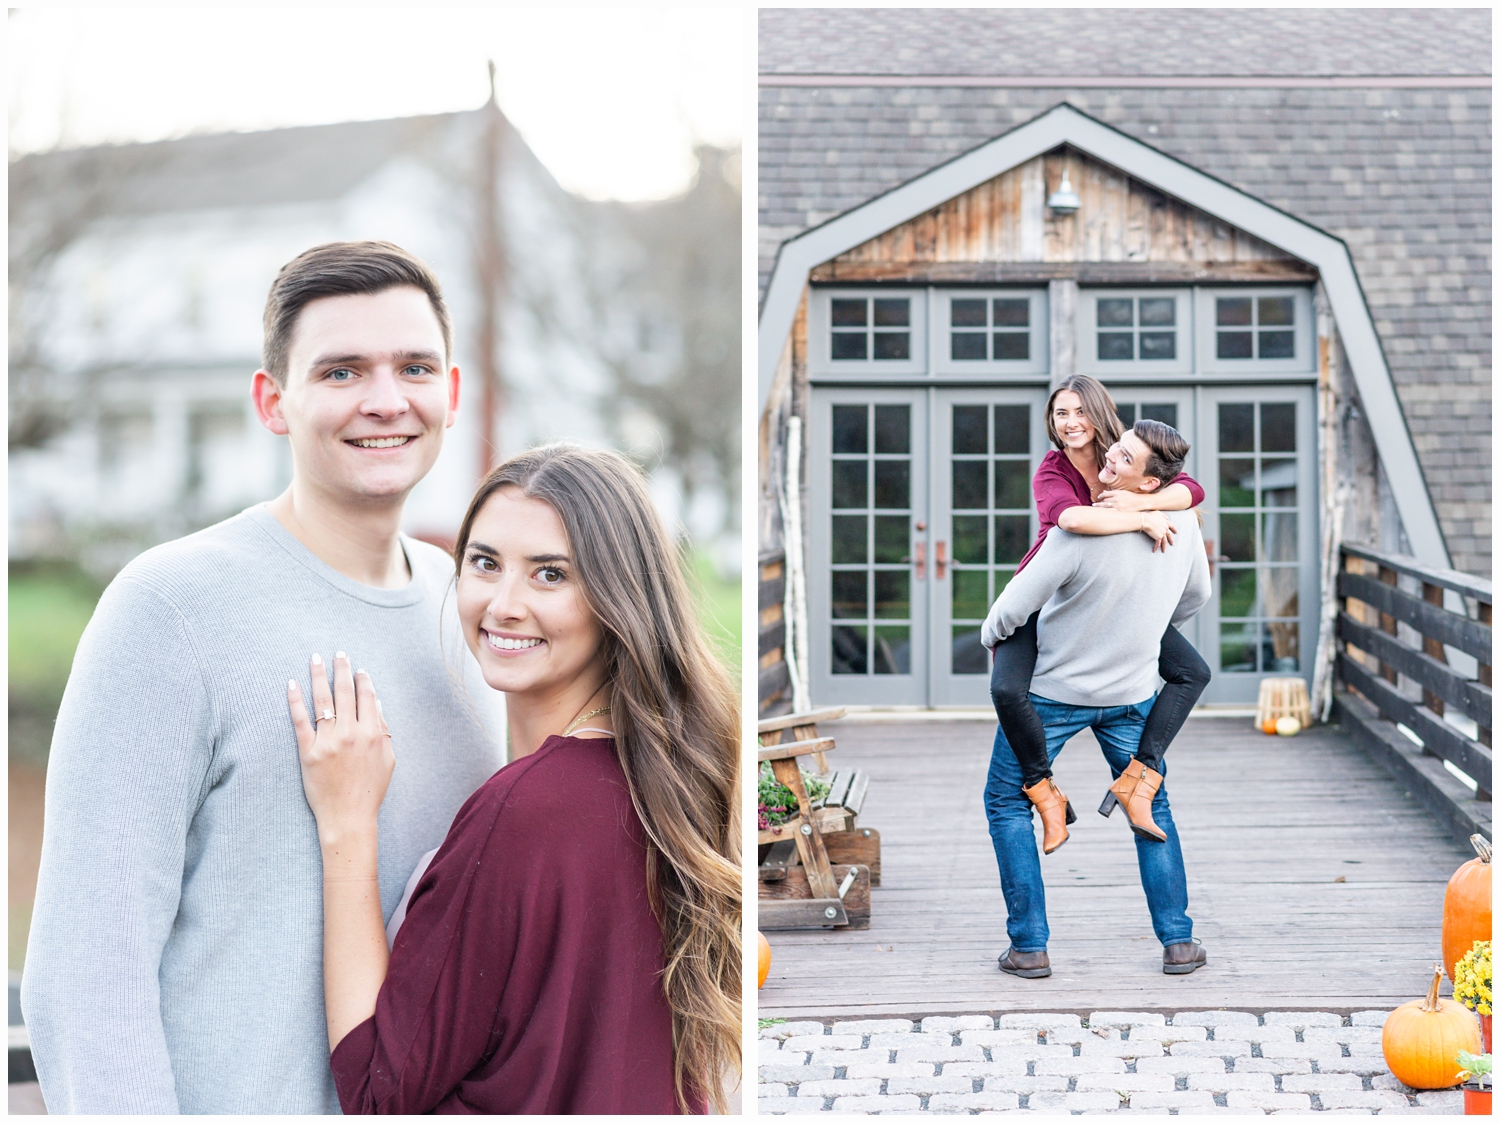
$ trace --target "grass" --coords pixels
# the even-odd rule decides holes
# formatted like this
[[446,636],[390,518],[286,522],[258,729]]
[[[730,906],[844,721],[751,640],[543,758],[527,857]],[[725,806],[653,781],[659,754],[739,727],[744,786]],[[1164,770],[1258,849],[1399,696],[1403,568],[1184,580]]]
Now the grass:
[[59,564],[12,570],[8,585],[8,639],[9,693],[10,702],[52,708],[60,699],[80,637],[103,589],[91,578],[73,566]]
[[732,674],[737,677],[741,669],[742,625],[740,579],[724,579],[706,555],[700,554],[694,557],[692,574],[689,579],[698,600],[700,619],[705,632]]

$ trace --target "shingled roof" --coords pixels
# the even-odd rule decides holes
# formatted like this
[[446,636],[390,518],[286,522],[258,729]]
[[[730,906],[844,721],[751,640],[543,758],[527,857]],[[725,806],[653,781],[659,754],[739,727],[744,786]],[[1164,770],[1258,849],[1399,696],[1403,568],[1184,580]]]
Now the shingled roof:
[[1455,566],[1486,575],[1490,568],[1491,158],[1490,13],[1486,10],[877,10],[762,10],[759,172],[762,294],[780,242],[863,203],[1065,101],[1127,133],[1347,241],[1352,252]]

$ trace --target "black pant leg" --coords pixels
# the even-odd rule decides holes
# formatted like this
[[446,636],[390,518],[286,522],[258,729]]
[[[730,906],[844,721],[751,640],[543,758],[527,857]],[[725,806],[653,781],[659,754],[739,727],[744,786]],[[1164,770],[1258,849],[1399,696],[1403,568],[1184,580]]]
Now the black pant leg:
[[1211,672],[1202,657],[1178,630],[1169,626],[1161,639],[1159,659],[1159,674],[1166,683],[1158,695],[1145,723],[1139,744],[1138,759],[1151,769],[1158,770],[1165,751],[1177,734],[1211,678]]
[[990,690],[1000,726],[1022,769],[1024,787],[1034,786],[1050,775],[1045,730],[1028,694],[1037,656],[1037,626],[1039,613],[1033,613],[1029,620],[1012,635],[999,643],[995,651]]

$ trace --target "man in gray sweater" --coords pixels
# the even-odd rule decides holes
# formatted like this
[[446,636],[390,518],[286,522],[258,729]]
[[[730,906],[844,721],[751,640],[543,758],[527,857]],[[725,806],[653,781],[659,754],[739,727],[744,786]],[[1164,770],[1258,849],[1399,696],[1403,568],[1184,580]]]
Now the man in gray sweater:
[[458,807],[502,762],[500,698],[483,684],[444,597],[454,569],[444,552],[399,533],[404,501],[435,461],[457,410],[460,374],[451,364],[450,320],[436,281],[424,265],[392,244],[325,244],[294,259],[277,276],[266,307],[264,360],[251,391],[263,425],[290,440],[292,484],[280,498],[136,558],[108,587],[80,643],[57,720],[48,771],[42,856],[21,999],[42,1091],[50,1113],[338,1113],[323,1006],[321,860],[315,822],[305,800],[286,692],[289,678],[307,685],[309,657],[344,651],[376,684],[399,759],[380,817],[380,876],[384,911],[390,916],[419,857],[441,842]]
[[[1203,947],[1193,939],[1183,858],[1161,776],[1135,759],[1141,732],[1156,695],[1159,641],[1169,624],[1179,628],[1203,606],[1210,594],[1208,564],[1196,516],[1188,513],[1176,522],[1175,540],[1155,554],[1153,541],[1133,533],[1085,537],[1055,527],[1025,569],[1017,573],[996,600],[980,633],[986,648],[1012,634],[1038,610],[1038,653],[1030,696],[1045,729],[1049,762],[1080,729],[1092,727],[1116,779],[1111,796],[1127,803],[1141,878],[1156,935],[1164,947],[1164,972],[1186,974],[1207,962]],[[1032,799],[1024,789],[1021,767],[1001,728],[997,730],[984,800],[1006,904],[1010,947],[1000,959],[1001,970],[1032,979],[1050,974],[1044,888],[1033,828]],[[1179,472],[1188,447],[1174,429],[1154,421],[1141,430],[1153,445],[1128,430],[1110,452],[1100,478],[1112,488],[1136,489],[1146,479],[1168,482]]]

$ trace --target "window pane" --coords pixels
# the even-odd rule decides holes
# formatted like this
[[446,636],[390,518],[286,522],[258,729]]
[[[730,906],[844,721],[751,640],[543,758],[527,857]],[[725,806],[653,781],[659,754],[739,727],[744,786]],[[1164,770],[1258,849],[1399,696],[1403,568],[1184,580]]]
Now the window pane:
[[1098,343],[1098,356],[1100,360],[1132,360],[1134,356],[1133,342],[1135,337],[1132,333],[1102,332],[1097,335]]
[[834,625],[831,629],[831,674],[866,674],[868,661],[867,652],[867,631],[864,626]]
[[1029,509],[1032,505],[1029,461],[1015,460],[996,460],[995,465],[995,486],[994,507],[998,509],[1005,508]]
[[1175,298],[1141,298],[1139,302],[1139,325],[1143,327],[1168,327],[1175,326]]
[[873,334],[873,359],[878,360],[908,360],[910,356],[910,333],[883,332]]
[[1219,451],[1224,452],[1254,452],[1254,404],[1236,403],[1219,405]]
[[996,516],[994,520],[994,562],[1003,564],[1018,563],[1030,547],[1030,520],[1028,516]]
[[995,571],[993,593],[997,596],[1003,591],[1015,574],[1014,570]]
[[1175,332],[1144,332],[1140,333],[1140,359],[1145,360],[1171,360],[1176,358],[1175,344],[1176,340]]
[[1124,428],[1131,428],[1137,419],[1136,412],[1136,405],[1132,403],[1130,404],[1117,404],[1117,414]]
[[1255,562],[1255,514],[1221,514],[1222,554],[1228,557],[1230,561],[1237,563],[1250,564]]
[[952,628],[951,651],[951,669],[954,674],[985,674],[989,672],[989,654],[980,641],[980,626],[955,624]]
[[832,505],[835,509],[862,508],[868,506],[867,461],[833,460],[832,465]]
[[986,335],[982,333],[962,333],[956,332],[951,334],[951,360],[987,360],[986,351]]
[[866,453],[868,449],[868,405],[833,405],[832,410],[833,452],[838,453]]
[[988,450],[987,419],[987,407],[983,405],[955,405],[953,409],[953,452],[967,454],[985,454]]
[[1255,623],[1220,622],[1220,667],[1222,672],[1252,672],[1256,670],[1254,636]]
[[1262,403],[1261,408],[1261,436],[1260,449],[1264,452],[1296,452],[1296,403]]
[[1298,624],[1294,621],[1264,623],[1262,628],[1261,657],[1262,670],[1276,672],[1296,672],[1299,667]]
[[1029,333],[995,333],[993,354],[994,360],[1029,360]]
[[910,454],[910,405],[876,405],[875,410],[875,453]]
[[951,303],[951,325],[955,327],[986,326],[986,301],[982,299],[953,299]]
[[993,325],[997,327],[1004,326],[1024,327],[1029,325],[1029,299],[997,299],[993,300]]
[[952,506],[956,509],[985,509],[988,505],[986,486],[987,461],[953,460],[952,465]]
[[867,356],[867,337],[864,332],[858,333],[832,333],[831,360],[865,360]]
[[876,619],[889,619],[904,620],[910,618],[910,599],[911,579],[909,570],[893,571],[875,571],[873,575],[874,581],[874,615]]
[[1131,327],[1133,323],[1133,299],[1098,299],[1096,324],[1101,327]]
[[1245,617],[1253,614],[1256,594],[1256,575],[1254,569],[1233,569],[1223,566],[1220,571],[1221,583],[1220,614],[1229,617]]
[[874,521],[874,562],[885,564],[899,564],[910,560],[911,555],[908,517],[904,515],[894,516],[875,516]]
[[1297,465],[1295,459],[1263,459],[1261,467],[1261,505],[1267,507],[1295,507],[1297,502]]
[[1252,300],[1247,297],[1236,297],[1234,298],[1217,298],[1216,303],[1216,322],[1218,326],[1252,326]]
[[868,574],[865,570],[853,571],[837,571],[832,571],[832,618],[837,619],[865,619],[868,615]]
[[1259,336],[1259,355],[1262,359],[1293,358],[1295,354],[1294,331],[1260,331]]
[[1299,614],[1298,573],[1297,568],[1274,568],[1261,571],[1263,592],[1262,599],[1265,614],[1272,617],[1295,618]]
[[866,325],[867,303],[865,299],[835,298],[831,300],[831,324],[836,327],[862,327]]
[[1177,403],[1143,403],[1141,407],[1141,415],[1143,419],[1155,420],[1168,425],[1173,428],[1177,428]]
[[1004,454],[1017,453],[1026,454],[1030,453],[1029,405],[998,405],[994,407],[995,441],[994,452]]
[[989,605],[987,590],[988,571],[955,570],[953,574],[952,603],[952,619],[957,620],[982,620],[987,616]]
[[875,629],[875,638],[873,650],[873,673],[878,674],[910,674],[910,627],[906,625],[878,625]]
[[1287,296],[1279,297],[1262,297],[1258,299],[1258,322],[1261,327],[1276,326],[1293,326],[1295,305],[1293,297]]
[[987,565],[990,561],[988,549],[988,518],[984,516],[954,516],[952,520],[953,528],[952,556],[958,562],[967,565]]
[[1217,358],[1222,359],[1247,359],[1253,357],[1253,336],[1251,332],[1221,332],[1217,333]]
[[876,460],[874,469],[875,507],[889,509],[908,509],[910,505],[910,460]]
[[873,324],[878,327],[905,327],[910,325],[910,300],[905,298],[878,298],[873,300]]
[[837,563],[863,563],[867,562],[867,518],[863,515],[836,515],[831,517],[832,545],[832,562]]
[[1219,466],[1219,507],[1253,507],[1255,500],[1254,459],[1221,459]]
[[1297,516],[1296,512],[1273,512],[1262,515],[1263,528],[1262,561],[1296,562],[1298,558],[1297,550],[1298,546]]

